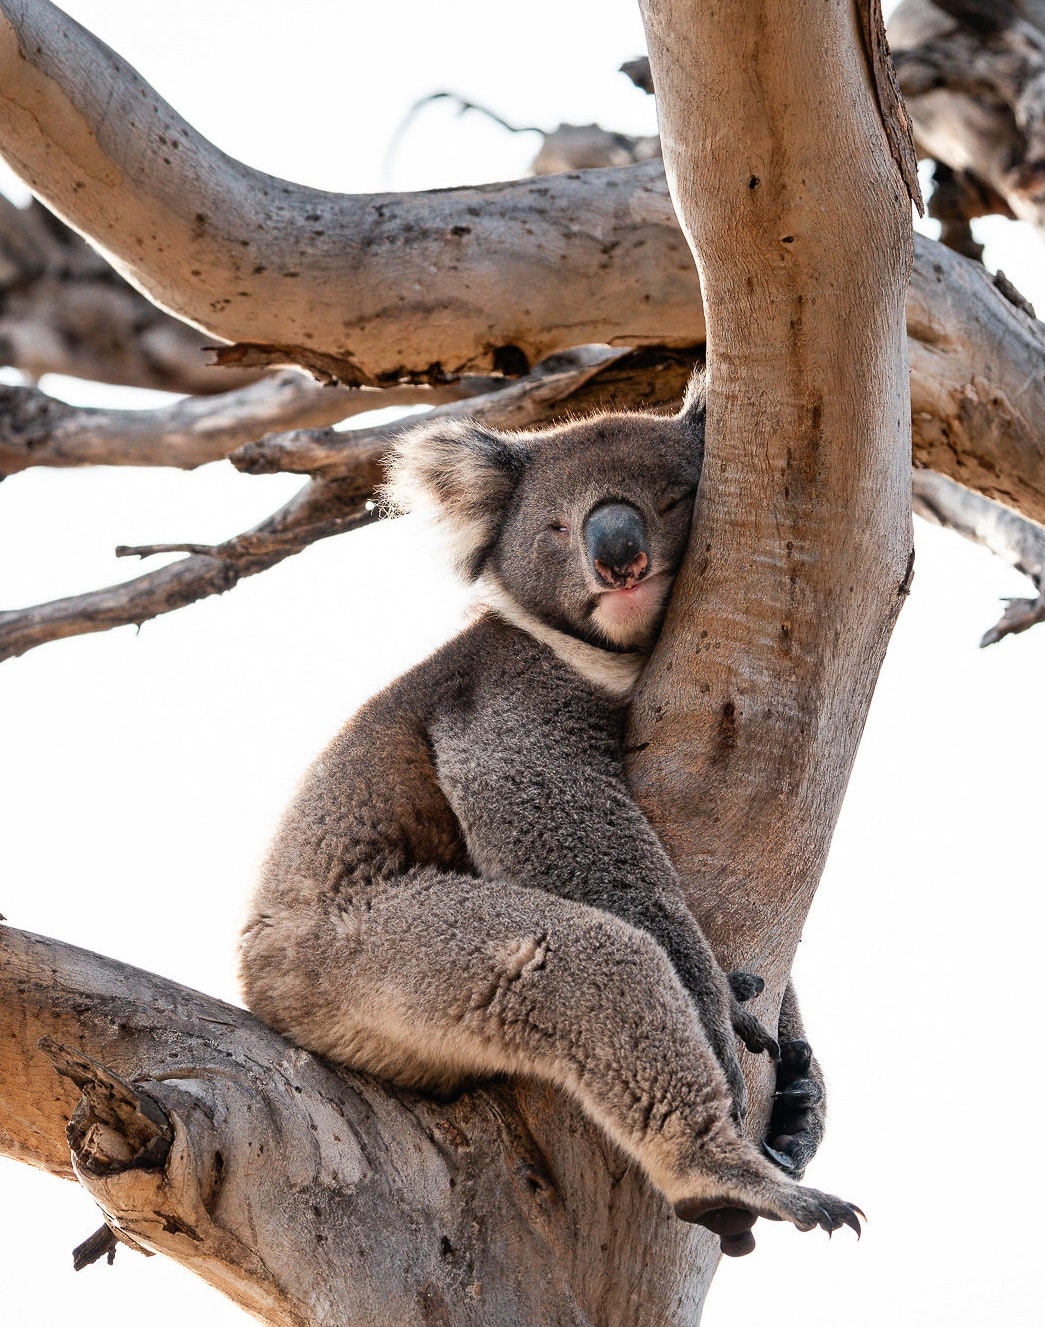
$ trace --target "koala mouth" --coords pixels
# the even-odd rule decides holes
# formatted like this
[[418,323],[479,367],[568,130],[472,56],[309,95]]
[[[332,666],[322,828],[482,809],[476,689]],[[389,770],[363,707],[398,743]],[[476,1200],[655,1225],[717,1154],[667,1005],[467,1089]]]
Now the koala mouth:
[[665,571],[658,571],[623,586],[600,588],[592,615],[592,621],[602,635],[618,646],[639,646],[647,644],[658,626],[670,585],[670,578]]

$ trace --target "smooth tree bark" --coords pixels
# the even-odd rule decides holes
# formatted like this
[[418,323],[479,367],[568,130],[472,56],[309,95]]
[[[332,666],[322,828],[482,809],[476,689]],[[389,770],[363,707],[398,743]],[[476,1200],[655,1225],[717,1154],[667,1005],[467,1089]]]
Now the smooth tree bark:
[[[0,146],[34,188],[164,306],[240,348],[224,357],[243,366],[290,359],[344,385],[441,384],[461,373],[524,374],[518,385],[440,407],[510,424],[542,419],[626,361],[591,352],[526,373],[544,355],[580,341],[694,346],[707,337],[710,353],[708,455],[690,554],[635,710],[631,747],[634,784],[687,881],[692,905],[726,963],[754,965],[772,982],[760,1012],[771,1018],[822,866],[887,638],[910,581],[910,402],[904,291],[911,255],[905,136],[871,0],[774,0],[756,9],[742,1],[648,0],[644,9],[679,231],[658,164],[435,195],[345,199],[272,181],[204,144],[120,59],[45,2],[0,1]],[[0,1041],[0,1148],[88,1188],[121,1240],[177,1258],[266,1322],[652,1325],[696,1322],[717,1260],[716,1240],[674,1218],[658,1195],[564,1099],[534,1084],[491,1084],[447,1106],[321,1064],[239,1011],[123,965],[9,929],[0,932],[0,1002],[16,1035]],[[1017,378],[1041,331],[978,274],[945,317],[934,313],[955,269],[931,256],[919,298],[929,353],[910,381],[924,384],[928,443],[959,457],[1010,447],[1004,481],[1026,506],[1045,513],[1040,444],[1019,445],[1036,423]],[[145,616],[222,588],[315,539],[366,521],[388,429],[347,439],[296,435],[239,453],[246,470],[292,455],[315,478],[263,527],[153,574]],[[140,601],[32,609],[61,621],[50,640],[93,618],[139,621]],[[1011,428],[993,433],[974,408],[985,395],[1013,403]],[[752,1080],[752,1133],[761,1131],[770,1085]],[[3,615],[9,642],[40,625]],[[705,304],[699,300],[686,242],[696,255]],[[1003,347],[1014,324],[1022,329],[1015,356]]]
[[[803,3],[769,11],[734,0],[711,7],[684,0],[648,0],[643,6],[666,165],[681,222],[695,251],[708,321],[708,448],[690,553],[675,589],[668,621],[634,704],[632,777],[641,799],[691,890],[690,904],[728,965],[743,956],[782,987],[824,860],[886,644],[911,579],[909,387],[903,302],[912,256],[909,189],[914,163],[891,87],[877,6],[850,6]],[[841,222],[854,215],[865,219],[859,230]]]

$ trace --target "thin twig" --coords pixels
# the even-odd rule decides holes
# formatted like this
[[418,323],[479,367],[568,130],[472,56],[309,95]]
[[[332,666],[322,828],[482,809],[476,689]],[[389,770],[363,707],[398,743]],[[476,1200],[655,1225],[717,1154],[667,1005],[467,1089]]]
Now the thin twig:
[[1005,600],[1007,606],[998,622],[982,636],[980,646],[985,647],[998,642],[1006,636],[1024,631],[1045,619],[1045,528],[1002,505],[969,490],[938,473],[916,468],[913,475],[913,508],[918,515],[987,548],[1030,579],[1038,594],[1034,598]]

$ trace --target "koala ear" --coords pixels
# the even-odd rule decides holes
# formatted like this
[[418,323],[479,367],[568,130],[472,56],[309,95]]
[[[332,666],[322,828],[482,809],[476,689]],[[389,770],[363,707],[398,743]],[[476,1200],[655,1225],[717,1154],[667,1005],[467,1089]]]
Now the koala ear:
[[525,438],[488,431],[473,422],[439,420],[407,431],[398,441],[387,463],[388,478],[381,495],[385,505],[397,512],[421,512],[433,520],[449,552],[456,570],[467,579],[475,580],[499,532],[504,510],[532,454]]
[[677,417],[688,429],[699,432],[703,436],[706,407],[706,373],[704,368],[697,368],[689,380],[680,413]]

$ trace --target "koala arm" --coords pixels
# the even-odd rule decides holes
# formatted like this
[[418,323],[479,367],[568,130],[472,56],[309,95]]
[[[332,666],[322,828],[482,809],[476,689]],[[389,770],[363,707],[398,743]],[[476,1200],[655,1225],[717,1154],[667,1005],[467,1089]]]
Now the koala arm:
[[652,935],[665,951],[699,1011],[713,1049],[729,1081],[739,1115],[743,1112],[744,1090],[733,1035],[735,1015],[741,1018],[749,1044],[775,1051],[775,1042],[735,1001],[726,978],[682,896],[680,882],[660,842],[629,792],[615,741],[607,741],[605,713],[586,714],[582,705],[549,709],[527,688],[535,703],[521,708],[517,723],[508,724],[503,704],[489,714],[479,704],[464,723],[443,722],[432,735],[440,783],[465,833],[470,855],[481,874],[603,909]]

